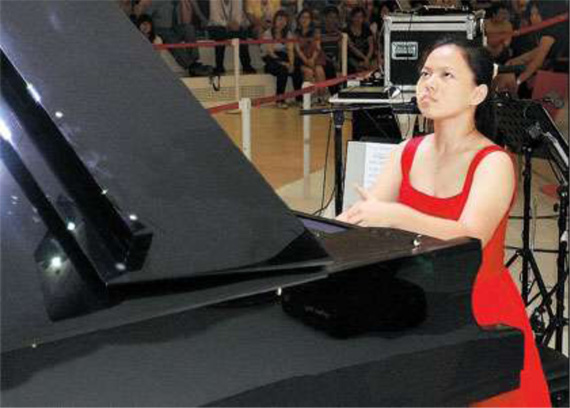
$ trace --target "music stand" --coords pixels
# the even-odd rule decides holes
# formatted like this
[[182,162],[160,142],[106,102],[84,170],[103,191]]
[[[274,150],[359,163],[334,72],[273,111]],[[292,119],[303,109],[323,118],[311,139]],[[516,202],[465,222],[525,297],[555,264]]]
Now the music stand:
[[[555,333],[555,349],[562,351],[563,327],[568,324],[568,319],[564,317],[564,283],[568,276],[567,254],[568,228],[567,222],[568,210],[568,144],[560,134],[547,112],[538,102],[523,100],[515,100],[504,96],[496,101],[499,133],[503,135],[505,143],[512,151],[523,154],[524,159],[523,182],[523,215],[522,248],[516,250],[515,254],[506,262],[508,268],[518,257],[522,257],[522,298],[527,306],[542,296],[542,300],[532,313],[531,322],[539,343],[547,344]],[[530,226],[531,212],[530,205],[532,174],[532,154],[539,149],[547,152],[561,174],[558,192],[560,201],[558,218],[559,240],[557,255],[557,282],[550,291],[546,287],[530,245]],[[529,300],[529,268],[531,269],[540,292]],[[549,324],[545,327],[541,320],[542,313],[548,313]],[[556,298],[556,312],[552,310],[552,297]]]

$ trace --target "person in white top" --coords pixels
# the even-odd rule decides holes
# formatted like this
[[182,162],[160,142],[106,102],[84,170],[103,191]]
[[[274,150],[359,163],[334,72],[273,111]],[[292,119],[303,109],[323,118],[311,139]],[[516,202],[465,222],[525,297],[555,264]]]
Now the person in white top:
[[[250,24],[245,14],[242,0],[210,0],[210,22],[208,28],[208,33],[210,38],[216,41],[226,40],[236,38],[245,39],[252,36],[249,29]],[[251,60],[248,45],[241,45],[239,51],[240,59],[244,73],[256,73],[255,69],[251,66]],[[215,72],[221,74],[225,72],[224,66],[225,46],[216,46],[215,51],[216,63]]]

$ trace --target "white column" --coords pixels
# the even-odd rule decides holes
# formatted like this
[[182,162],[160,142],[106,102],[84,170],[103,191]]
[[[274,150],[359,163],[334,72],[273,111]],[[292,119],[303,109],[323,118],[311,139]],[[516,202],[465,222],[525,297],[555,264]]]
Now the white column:
[[347,61],[348,53],[348,37],[347,33],[342,33],[341,46],[341,62],[342,76],[346,76],[347,75],[348,65],[348,59]]
[[236,101],[240,102],[240,67],[239,50],[239,46],[240,42],[239,38],[235,38],[231,40],[233,50],[234,70],[234,75],[235,97]]
[[251,99],[247,98],[244,98],[239,101],[239,107],[241,112],[242,136],[242,151],[245,156],[251,161],[252,160],[251,143]]
[[[310,182],[311,144],[311,115],[303,115],[303,168],[304,190],[305,197],[310,197]],[[311,109],[311,93],[307,93],[303,95],[303,109]],[[312,86],[312,84],[308,82],[303,83],[303,89]]]

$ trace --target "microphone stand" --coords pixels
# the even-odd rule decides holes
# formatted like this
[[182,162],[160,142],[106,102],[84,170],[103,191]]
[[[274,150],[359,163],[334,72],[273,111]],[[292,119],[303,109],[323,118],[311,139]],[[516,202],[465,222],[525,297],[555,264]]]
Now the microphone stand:
[[311,115],[332,114],[334,129],[334,155],[335,177],[335,215],[339,215],[342,211],[343,205],[344,181],[344,168],[343,153],[342,149],[343,145],[343,133],[342,129],[345,121],[345,112],[368,110],[389,110],[396,114],[418,113],[416,102],[414,97],[410,103],[395,104],[361,105],[356,105],[336,106],[328,108],[321,108],[300,110],[300,115]]

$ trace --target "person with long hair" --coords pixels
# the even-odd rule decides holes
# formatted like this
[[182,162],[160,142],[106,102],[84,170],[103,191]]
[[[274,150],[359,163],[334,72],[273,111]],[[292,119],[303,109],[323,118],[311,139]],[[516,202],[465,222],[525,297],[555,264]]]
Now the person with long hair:
[[433,121],[434,133],[409,140],[396,147],[387,166],[370,190],[359,189],[362,199],[338,217],[339,220],[364,226],[391,227],[445,240],[465,236],[479,238],[482,246],[482,261],[472,290],[472,303],[474,318],[480,326],[503,324],[520,330],[524,335],[524,367],[520,374],[520,386],[516,389],[479,402],[474,406],[550,406],[549,395],[539,356],[522,299],[504,263],[504,244],[509,211],[514,201],[516,186],[515,166],[511,157],[501,146],[503,141],[495,139],[494,116],[490,99],[494,68],[492,57],[486,49],[471,44],[465,40],[445,39],[436,43],[428,54],[422,67],[416,90],[419,109],[425,117]]
[[[295,44],[295,49],[298,60],[298,64],[302,73],[304,81],[311,82],[321,82],[326,80],[325,67],[327,61],[324,53],[321,48],[320,37],[320,32],[314,27],[312,12],[308,9],[304,9],[297,15],[297,23],[296,38],[300,41]],[[324,97],[324,91],[318,89],[316,92],[318,102]]]
[[347,28],[348,40],[348,73],[352,73],[369,70],[376,65],[373,60],[374,46],[373,34],[366,22],[366,13],[364,8],[356,7],[351,11],[350,18],[350,23]]
[[[299,71],[295,66],[294,46],[292,42],[287,43],[273,43],[263,44],[261,48],[266,72],[276,77],[276,95],[282,95],[285,91],[288,79],[291,75],[295,91],[301,89],[302,85],[302,77]],[[289,28],[289,16],[285,10],[278,10],[275,14],[272,21],[271,27],[262,35],[262,39],[269,40],[292,40],[293,36]],[[277,106],[281,108],[287,108],[286,101],[282,100],[277,102]]]

